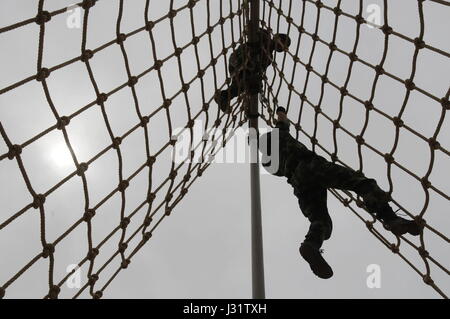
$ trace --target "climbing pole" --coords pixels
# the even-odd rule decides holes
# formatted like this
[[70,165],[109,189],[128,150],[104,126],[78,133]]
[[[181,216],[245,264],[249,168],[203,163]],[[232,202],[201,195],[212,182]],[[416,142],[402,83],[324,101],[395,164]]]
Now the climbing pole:
[[[164,1],[168,11],[158,17],[153,13],[162,7],[161,1],[142,0],[140,27],[129,30],[126,11],[131,1],[84,0],[67,8],[40,1],[23,4],[32,15],[0,26],[1,46],[11,50],[21,30],[36,34],[36,45],[23,41],[28,51],[36,51],[36,68],[4,75],[0,87],[0,182],[7,195],[1,198],[0,235],[20,236],[13,231],[31,215],[39,230],[39,249],[23,263],[3,255],[0,273],[0,297],[8,297],[8,291],[38,266],[47,265],[48,284],[41,289],[43,298],[101,297],[118,274],[126,268],[167,217],[176,218],[175,206],[186,196],[192,184],[205,173],[215,155],[226,144],[225,131],[234,131],[248,122],[250,127],[258,129],[258,117],[273,127],[274,111],[278,105],[285,107],[295,130],[295,137],[334,162],[366,172],[374,156],[384,161],[387,173],[374,179],[387,178],[387,193],[398,212],[424,225],[425,229],[416,242],[405,236],[395,237],[367,212],[361,200],[348,191],[329,190],[346,208],[364,223],[370,233],[415,271],[423,281],[443,297],[447,297],[449,270],[442,257],[432,255],[434,244],[448,249],[450,241],[445,232],[446,224],[432,225],[424,216],[447,214],[449,196],[444,187],[433,184],[438,157],[441,168],[449,166],[449,152],[445,129],[450,93],[448,86],[442,91],[425,86],[419,77],[420,57],[426,54],[438,57],[442,67],[450,65],[450,54],[443,38],[428,43],[425,30],[429,17],[425,14],[428,8],[450,10],[450,3],[442,0],[410,0],[416,4],[418,31],[413,37],[396,30],[389,14],[391,2],[381,1],[382,23],[377,26],[364,18],[365,8],[363,1],[353,1],[356,12],[347,12],[342,1],[284,0],[228,0],[212,1],[202,0],[176,1]],[[220,113],[213,100],[214,94],[229,85],[227,59],[238,46],[255,38],[255,30],[258,25],[273,33],[287,33],[293,41],[291,47],[276,55],[264,78],[263,92],[258,96],[243,96],[233,101],[231,114]],[[71,171],[47,187],[37,181],[34,174],[37,158],[30,155],[40,142],[53,135],[63,138],[65,150],[70,154]],[[264,298],[264,277],[259,188],[259,164],[251,165],[253,297]],[[71,183],[77,183],[83,195],[83,206],[71,225],[49,234],[50,202],[59,198],[61,190]],[[79,10],[81,36],[78,53],[66,60],[51,63],[48,42],[53,30],[70,32],[64,25],[69,10]],[[85,254],[75,265],[86,270],[81,287],[74,294],[62,289],[77,269],[61,275],[58,253],[74,232],[82,229],[85,234]],[[68,102],[57,98],[60,88],[55,78],[72,67],[82,67],[90,101],[68,112]],[[108,138],[107,143],[90,157],[79,150],[72,129],[75,123],[84,122],[87,128],[93,124],[85,118],[91,111],[98,115],[95,126],[102,127]],[[397,159],[404,132],[429,148],[427,171],[419,173]],[[413,48],[409,63],[409,75],[405,78],[389,70],[388,57],[392,41],[401,41]],[[398,171],[407,174],[423,191],[424,201],[419,209],[411,209],[405,199],[398,199],[396,191],[401,187],[393,174]],[[425,134],[408,121],[405,115],[419,101],[438,116],[433,132]],[[106,5],[114,3],[115,36],[100,44],[94,44],[92,26],[101,19]],[[120,83],[109,87],[97,66],[112,50],[118,50],[123,72]],[[100,197],[93,192],[92,171],[106,158],[116,166],[106,175],[115,177],[114,185]],[[368,131],[376,116],[395,127],[387,151],[372,143]],[[383,40],[378,61],[374,62],[363,57],[359,44],[364,38],[362,28],[369,27]],[[114,126],[112,107],[115,98],[127,94],[131,97],[125,112],[134,116],[134,123],[122,132]],[[128,172],[126,165],[127,144],[137,133],[143,140],[140,149],[144,154],[141,164]],[[23,117],[44,108],[44,104],[52,118],[52,123],[44,128],[23,125]],[[169,161],[178,134],[187,134],[191,150],[182,162]],[[380,85],[384,78],[400,85],[390,106],[396,113],[386,112],[378,98],[389,93]],[[137,70],[135,55],[130,54],[133,42],[138,40],[147,44],[146,60],[151,61],[148,68]],[[362,66],[371,72],[363,88],[369,88],[366,98],[351,86],[352,75]],[[354,42],[351,50],[340,45],[338,34],[344,20],[353,24]],[[347,128],[345,113],[349,106],[364,113],[358,133]],[[24,103],[20,98],[37,88],[41,97],[26,103],[28,109],[19,116],[5,116]],[[345,57],[347,66],[343,83],[336,80],[332,67],[337,56]],[[116,223],[106,234],[98,235],[99,225],[94,222],[107,214]],[[194,137],[194,123],[200,118],[207,138],[199,141]],[[20,180],[24,194],[6,192],[10,180]],[[333,22],[332,32],[326,38],[319,32],[323,21]],[[356,152],[342,151],[343,136],[354,141]],[[316,67],[319,52],[327,48],[325,68]],[[144,191],[139,203],[131,208],[136,185]],[[328,124],[332,143],[328,146],[322,133]],[[165,131],[153,129],[163,122],[167,125]],[[337,96],[332,100],[325,98],[330,90]],[[403,146],[415,153],[415,143]],[[169,45],[170,53],[162,52],[165,44]],[[151,89],[151,99],[142,96]],[[330,103],[337,107],[337,113],[330,109]],[[437,209],[435,203],[443,203],[445,207]],[[82,84],[72,83],[69,90]],[[18,247],[13,254],[24,253]],[[434,274],[439,274],[439,282],[434,280]],[[17,241],[10,237],[11,246]],[[160,165],[169,162],[168,168]]]
[[[261,210],[260,181],[260,168],[258,152],[258,144],[257,142],[259,133],[258,130],[258,94],[253,94],[247,97],[248,108],[249,128],[254,131],[250,131],[250,136],[253,140],[250,144],[250,155],[255,155],[250,164],[251,182],[251,222],[252,228],[251,232],[252,244],[252,284],[253,298],[257,299],[261,299],[265,298],[264,268],[263,247],[262,221]],[[250,16],[249,43],[255,43],[258,41],[259,19],[260,0],[252,0],[250,3]]]

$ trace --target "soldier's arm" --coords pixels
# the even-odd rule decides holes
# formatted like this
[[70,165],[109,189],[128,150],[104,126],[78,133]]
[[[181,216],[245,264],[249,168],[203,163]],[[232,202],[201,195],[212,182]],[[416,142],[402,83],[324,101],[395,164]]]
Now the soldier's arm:
[[282,131],[286,131],[289,132],[289,128],[290,124],[289,120],[288,120],[285,108],[281,107],[278,107],[276,111],[278,117],[276,125],[276,127]]

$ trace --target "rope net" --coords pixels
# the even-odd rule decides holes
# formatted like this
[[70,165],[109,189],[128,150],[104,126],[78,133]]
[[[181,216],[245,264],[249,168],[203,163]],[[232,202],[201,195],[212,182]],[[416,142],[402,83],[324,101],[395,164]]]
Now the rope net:
[[[435,214],[445,214],[444,208],[448,209],[448,185],[436,186],[431,183],[430,176],[436,177],[440,172],[434,168],[436,162],[448,164],[448,142],[443,131],[446,113],[449,109],[449,94],[448,79],[441,85],[435,82],[431,83],[434,87],[426,89],[415,83],[427,83],[421,79],[425,73],[419,63],[420,55],[433,54],[430,59],[440,59],[448,68],[450,53],[442,47],[436,47],[425,42],[425,7],[449,11],[450,3],[443,1],[410,1],[410,5],[415,5],[418,17],[419,29],[414,38],[396,31],[392,26],[390,11],[395,5],[386,0],[381,2],[384,22],[373,30],[380,36],[379,47],[380,56],[373,61],[359,56],[360,50],[368,57],[363,35],[369,36],[367,25],[374,26],[363,17],[366,7],[362,0],[352,7],[355,14],[344,11],[345,1],[264,1],[261,25],[276,33],[282,31],[297,39],[296,46],[292,46],[273,64],[264,81],[264,93],[261,99],[261,116],[270,126],[273,122],[274,111],[279,104],[286,107],[296,131],[296,137],[330,160],[370,175],[365,168],[380,159],[383,163],[385,174],[378,173],[375,177],[381,186],[385,176],[385,184],[390,200],[397,208],[398,213],[412,218],[425,227],[417,243],[403,236],[395,237],[375,227],[376,221],[373,217],[366,218],[362,201],[346,191],[330,190],[332,194],[364,223],[369,231],[383,244],[407,263],[423,280],[443,297],[447,297],[445,293],[432,278],[432,269],[443,274],[444,287],[448,287],[449,266],[433,257],[427,249],[425,235],[448,250],[449,238],[426,220],[425,216],[432,206]],[[390,48],[394,41],[403,41],[411,45],[400,53],[412,57],[407,61],[408,75],[403,79],[388,70],[389,54],[395,55]],[[417,107],[417,100],[421,103],[426,117],[436,116],[432,130],[426,136],[407,122],[414,119],[407,110]],[[418,157],[425,157],[426,151],[429,155],[429,162],[422,164],[420,176],[407,167],[412,164],[411,157],[418,159],[412,152],[417,147]],[[339,47],[338,28],[347,22],[352,33],[346,33],[345,37],[350,41],[347,51]],[[321,35],[320,27],[323,19],[327,19],[332,33]],[[413,184],[422,190],[413,193],[424,200],[412,207]],[[333,61],[341,64],[340,77],[331,72]],[[397,91],[392,91],[381,82],[387,78]],[[330,91],[334,93],[333,102],[339,106],[333,109],[330,105]],[[384,137],[381,146],[373,145],[380,135]],[[408,163],[407,165],[396,159],[397,154]],[[349,118],[349,112],[361,114]],[[364,71],[364,78],[357,75]],[[387,130],[389,135],[383,134],[382,130]],[[366,98],[360,92],[365,90]],[[370,121],[378,124],[370,126]],[[442,208],[435,203],[443,203]],[[357,85],[354,80],[363,82]]]
[[[40,0],[37,7],[27,3],[31,18],[17,19],[0,29],[0,42],[20,38],[20,32],[36,32],[36,46],[26,45],[25,50],[37,53],[34,69],[27,69],[25,76],[8,78],[0,85],[1,117],[0,169],[4,174],[0,233],[2,241],[15,235],[21,221],[31,215],[39,226],[39,243],[35,255],[25,261],[2,257],[5,267],[0,278],[0,297],[8,296],[8,289],[44,263],[48,271],[48,285],[45,298],[90,296],[98,299],[120,272],[127,268],[133,257],[150,239],[155,230],[185,196],[191,186],[210,165],[210,161],[227,141],[226,132],[241,127],[247,120],[242,96],[233,102],[231,114],[220,113],[213,100],[215,93],[230,84],[227,74],[229,55],[247,40],[248,2],[239,0],[204,1],[200,0],[160,2],[144,0],[139,8],[140,18],[127,12],[128,5],[122,0],[114,1],[113,11],[106,11],[106,0],[85,0],[69,7]],[[438,157],[441,167],[448,163],[448,152],[442,133],[450,92],[448,86],[443,92],[420,86],[418,79],[419,57],[426,52],[449,64],[448,48],[431,45],[424,40],[426,20],[423,6],[435,6],[447,10],[450,3],[436,0],[416,1],[420,29],[414,38],[396,31],[390,24],[388,0],[382,1],[384,23],[370,31],[382,36],[381,56],[375,63],[358,55],[364,27],[372,24],[363,18],[365,7],[362,0],[358,2],[356,14],[345,12],[342,1],[274,1],[262,0],[260,26],[272,33],[287,33],[293,41],[289,49],[275,55],[265,77],[259,115],[269,126],[273,126],[274,111],[278,105],[285,106],[295,129],[296,138],[310,143],[313,150],[340,164],[367,172],[367,163],[379,158],[384,161],[384,175],[375,177],[380,184],[385,176],[389,196],[399,211],[424,224],[425,230],[416,243],[402,236],[396,237],[383,230],[371,215],[364,213],[364,204],[349,192],[329,191],[363,222],[371,233],[422,277],[424,282],[446,298],[445,292],[432,280],[432,270],[449,275],[448,268],[430,253],[424,236],[432,236],[448,249],[449,238],[423,217],[435,202],[448,204],[449,197],[443,187],[431,184],[433,168]],[[65,23],[68,10],[80,13],[81,40],[71,42],[77,44],[77,53],[65,60],[51,63],[52,52],[47,47],[52,28],[71,32],[57,23]],[[79,268],[67,272],[56,269],[59,264],[67,265],[55,257],[81,228],[84,235],[76,237],[81,254],[75,265],[86,270],[82,285],[75,295],[62,295],[63,286]],[[43,140],[54,141],[58,136],[71,162],[63,176],[49,178],[54,167],[40,168],[30,151],[46,152]],[[419,175],[397,159],[405,131],[415,140],[408,147],[414,149],[414,143],[426,143],[430,158],[425,171]],[[24,88],[34,90],[43,97],[50,124],[40,129],[31,114],[29,100],[23,115],[8,117],[9,108],[23,104]],[[413,48],[412,58],[408,59],[410,74],[403,79],[388,70],[389,43],[394,39],[409,43]],[[419,94],[428,108],[439,114],[433,132],[425,134],[408,123],[404,116],[414,103]],[[81,190],[79,207],[74,208],[74,220],[68,225],[52,224],[52,211],[48,208],[66,192],[76,192]],[[394,175],[398,171],[405,173],[421,188],[424,199],[420,207],[411,208],[406,198],[397,199],[397,190],[403,188]],[[368,132],[375,115],[394,126],[394,134],[383,145],[392,144],[388,149],[372,145]],[[171,152],[175,144],[174,135],[188,133],[192,151],[181,164],[171,161]],[[387,102],[376,98],[387,93],[380,85],[384,77],[403,86],[395,92],[397,105],[389,105],[397,114],[391,114],[381,107]],[[344,19],[353,25],[354,37],[346,35],[354,43],[350,51],[340,48],[337,29]],[[95,39],[93,29],[110,16],[114,17],[108,41]],[[88,101],[72,108],[65,98],[69,91],[84,86]],[[345,110],[351,107],[352,112],[364,112],[358,132],[346,128]],[[354,91],[350,81],[358,66],[364,66],[372,75]],[[89,142],[99,140],[99,147],[89,154],[74,133],[85,131]],[[20,180],[22,184],[20,202],[6,191],[9,180]],[[196,141],[193,130],[195,120],[200,120],[209,138]],[[323,36],[319,30],[323,21],[334,21],[331,32]],[[99,191],[98,174],[103,179],[111,178],[110,186]],[[77,81],[67,83],[58,78],[65,71]],[[348,65],[347,71],[331,72],[333,64]],[[345,135],[356,147],[356,153],[343,140]],[[346,63],[333,62],[338,55],[347,57]],[[346,75],[342,85],[332,74]],[[362,88],[369,89],[367,98],[358,95]],[[99,232],[100,225],[110,227],[108,232]],[[102,131],[106,137],[102,139],[92,127]],[[136,60],[145,60],[149,65],[139,65]],[[112,63],[109,57],[115,54],[119,58]],[[330,104],[337,105],[337,114],[330,108]],[[329,102],[329,93],[338,94]],[[76,205],[75,195],[69,204]],[[10,73],[17,74],[14,64]],[[79,68],[80,78],[74,68]]]

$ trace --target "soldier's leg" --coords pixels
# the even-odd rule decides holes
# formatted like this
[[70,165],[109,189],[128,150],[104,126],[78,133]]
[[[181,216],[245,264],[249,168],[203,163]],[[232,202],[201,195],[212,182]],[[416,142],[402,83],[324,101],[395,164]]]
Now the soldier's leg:
[[322,256],[320,249],[324,240],[326,240],[330,238],[332,231],[332,221],[329,215],[327,207],[327,190],[324,188],[306,188],[302,189],[294,188],[294,192],[298,199],[299,205],[302,212],[308,219],[311,223],[307,234],[304,241],[300,247],[300,254],[309,264],[313,272],[319,277],[324,279],[329,278],[334,274],[331,268]]
[[305,217],[310,221],[311,225],[305,239],[312,241],[320,248],[324,240],[326,240],[330,238],[332,231],[332,222],[327,207],[327,190],[324,188],[307,188],[309,189],[295,191],[295,195],[297,196],[300,208]]
[[368,211],[377,218],[385,222],[388,226],[392,225],[391,230],[398,235],[408,232],[413,235],[419,235],[421,228],[415,223],[401,218],[396,215],[388,203],[389,201],[387,194],[380,188],[375,180],[364,176],[363,174],[352,169],[330,162],[319,156],[315,156],[312,160],[305,164],[300,172],[303,178],[307,179],[307,182],[314,184],[321,187],[353,191],[362,198],[365,205]]

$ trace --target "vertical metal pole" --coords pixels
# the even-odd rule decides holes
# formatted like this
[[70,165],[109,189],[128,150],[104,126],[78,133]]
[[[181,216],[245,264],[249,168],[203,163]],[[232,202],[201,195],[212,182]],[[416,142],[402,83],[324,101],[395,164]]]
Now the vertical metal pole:
[[[260,181],[259,160],[257,143],[250,142],[250,154],[256,154],[256,157],[251,156],[254,160],[250,163],[251,179],[251,220],[252,262],[252,294],[254,299],[265,299],[264,271],[263,248],[262,226],[260,188]],[[249,42],[253,43],[257,41],[257,35],[259,28],[259,0],[250,0],[251,9],[250,13],[249,34]],[[252,94],[247,98],[248,104],[249,123],[250,133],[252,129],[257,135],[253,137],[258,139],[258,117],[255,115],[258,114],[258,94]]]

